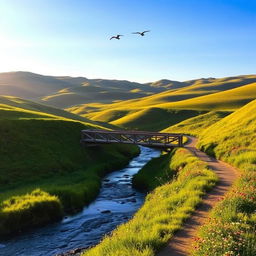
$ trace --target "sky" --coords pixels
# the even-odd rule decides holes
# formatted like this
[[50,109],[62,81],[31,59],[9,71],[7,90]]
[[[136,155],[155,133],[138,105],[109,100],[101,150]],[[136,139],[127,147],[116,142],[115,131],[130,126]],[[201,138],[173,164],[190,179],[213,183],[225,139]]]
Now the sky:
[[[256,73],[256,1],[238,0],[0,0],[0,72],[17,71],[28,71],[48,75],[83,76],[89,78],[122,79],[141,82],[145,82],[168,79],[181,81],[204,77],[221,77]],[[144,30],[151,30],[144,37],[130,33]],[[119,40],[109,40],[111,36],[118,34],[125,35]]]

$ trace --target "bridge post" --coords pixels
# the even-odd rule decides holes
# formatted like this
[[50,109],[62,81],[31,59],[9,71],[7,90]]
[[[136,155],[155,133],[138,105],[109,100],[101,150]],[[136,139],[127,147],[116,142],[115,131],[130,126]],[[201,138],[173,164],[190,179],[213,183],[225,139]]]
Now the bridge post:
[[180,135],[178,138],[178,146],[181,147],[183,146],[183,135]]

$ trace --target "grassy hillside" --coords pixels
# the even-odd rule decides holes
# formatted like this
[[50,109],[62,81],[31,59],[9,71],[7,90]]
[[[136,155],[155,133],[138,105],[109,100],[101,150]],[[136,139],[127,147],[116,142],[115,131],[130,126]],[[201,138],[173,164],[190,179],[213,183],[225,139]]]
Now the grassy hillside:
[[125,145],[106,145],[93,148],[85,148],[80,145],[80,130],[87,128],[103,128],[94,124],[77,121],[43,112],[29,110],[21,107],[31,102],[15,98],[2,97],[3,100],[14,101],[14,105],[0,104],[0,182],[0,235],[4,235],[33,226],[37,226],[57,219],[63,216],[63,211],[70,212],[78,210],[95,197],[99,191],[100,180],[107,172],[120,167],[128,163],[129,158],[138,153],[138,148]]
[[86,103],[112,103],[116,101],[126,100],[143,97],[151,94],[160,92],[166,90],[165,88],[154,87],[149,85],[136,83],[123,80],[112,80],[96,79],[92,79],[83,83],[78,86],[65,89],[66,90],[61,90],[55,94],[50,95],[42,98],[42,101],[44,101],[48,104],[60,107],[65,108],[75,105]]
[[201,134],[200,139],[199,147],[204,150],[209,154],[213,155],[239,168],[241,175],[233,188],[230,192],[219,204],[212,212],[211,221],[202,228],[197,244],[195,246],[196,250],[191,254],[201,256],[206,254],[210,256],[227,255],[256,255],[256,238],[255,234],[256,220],[256,199],[255,201],[256,188],[256,104],[255,100],[245,106],[208,128]]
[[138,89],[129,90],[125,87],[121,88],[122,89],[116,88],[106,88],[93,85],[82,86],[73,88],[69,88],[60,91],[55,94],[47,96],[42,98],[42,102],[44,102],[50,105],[55,106],[62,108],[66,108],[75,105],[85,103],[101,102],[102,103],[111,103],[117,101],[125,100],[142,97],[148,95],[146,94],[151,94]]
[[199,115],[195,117],[189,118],[183,121],[169,127],[161,131],[163,132],[178,133],[190,134],[191,135],[198,136],[204,132],[204,130],[219,121],[223,118],[233,112],[217,111],[213,111],[203,114]]
[[233,111],[239,108],[256,98],[256,82],[251,84],[246,85],[236,88],[221,92],[214,93],[209,95],[202,96],[195,98],[181,101],[172,103],[160,104],[157,106],[167,108],[185,109],[202,110],[220,110]]
[[[214,111],[218,111],[231,112],[241,107],[252,100],[256,98],[256,83],[249,83],[256,79],[256,77],[252,75],[250,76],[244,76],[218,79],[198,80],[192,82],[192,84],[180,89],[178,88],[139,99],[125,101],[107,105],[103,104],[85,105],[77,106],[67,110],[83,116],[86,116],[94,120],[99,120],[107,122],[123,127],[131,128],[138,127],[144,127],[147,129],[156,129],[156,122],[163,122],[163,116],[159,115],[159,120],[155,117],[158,113],[151,115],[153,127],[150,128],[148,113],[157,109],[161,113],[174,112],[180,110],[186,110],[186,113],[191,112],[190,118],[191,117],[195,116],[194,112],[203,113]],[[166,119],[166,125],[159,125],[159,127],[163,129],[178,122],[174,119],[169,125]],[[171,115],[166,115],[165,118],[173,119]],[[182,121],[189,117],[184,116]]]
[[78,104],[96,102],[111,103],[117,101],[142,97],[166,90],[168,88],[152,86],[149,84],[143,84],[122,80],[90,79],[84,77],[50,76],[41,75],[29,72],[20,72],[14,72],[0,73],[0,95],[13,96],[22,98],[35,100],[40,103],[44,102],[48,105],[62,108],[66,108]]
[[33,99],[41,97],[45,95],[51,94],[62,89],[66,88],[71,86],[71,84],[65,81],[56,78],[51,76],[45,76],[28,72],[8,72],[6,73],[0,73],[0,95],[7,95],[14,96],[27,99]]
[[[219,158],[223,158],[231,163],[236,165],[235,159],[232,158],[233,153],[236,156],[242,154],[246,154],[256,148],[256,137],[254,136],[256,129],[256,102],[255,100],[236,111],[210,127],[200,136],[200,147],[209,153],[212,152]],[[233,159],[233,161],[230,160]]]
[[170,125],[175,124],[184,120],[191,117],[196,116],[203,112],[198,111],[176,110],[170,110],[158,108],[150,108],[142,110],[125,116],[110,123],[118,126],[132,129],[151,130],[162,130]]
[[[25,100],[21,98],[10,96],[0,96],[0,116],[3,120],[4,116],[8,119],[14,118],[15,119],[19,119],[24,118],[35,115],[34,116],[33,118],[60,118],[69,119],[90,123],[96,125],[97,125],[97,122],[90,121],[89,119],[79,116],[63,110],[61,109],[56,108],[37,103],[29,100]],[[9,109],[9,112],[5,112],[8,111]]]
[[[127,101],[125,104],[129,106],[130,108],[149,107],[155,106],[160,104],[181,101],[205,95],[214,94],[212,93],[220,92],[240,87],[251,83],[256,82],[256,75],[248,75],[244,76],[221,78],[217,79],[213,78],[207,79],[200,79],[183,82],[173,82],[168,80],[163,82],[163,86],[169,81],[175,86],[167,87],[169,90],[165,91],[146,97],[140,99],[136,101]],[[122,107],[122,103],[114,104],[108,106],[108,108],[118,108]],[[98,105],[98,111],[105,107]],[[84,114],[87,112],[81,112],[78,114]],[[150,84],[154,87],[154,82]],[[160,85],[162,84],[159,80]],[[178,85],[181,83],[183,85]],[[155,83],[158,84],[158,82]]]

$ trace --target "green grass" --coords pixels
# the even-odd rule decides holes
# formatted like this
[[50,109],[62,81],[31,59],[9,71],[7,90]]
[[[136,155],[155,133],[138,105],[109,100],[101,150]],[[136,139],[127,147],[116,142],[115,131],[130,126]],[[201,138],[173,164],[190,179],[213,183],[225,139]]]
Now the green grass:
[[256,200],[255,199],[256,189],[256,101],[253,101],[210,127],[200,136],[200,140],[199,147],[209,154],[214,155],[218,158],[223,160],[239,168],[241,175],[231,190],[212,211],[210,221],[201,230],[195,246],[196,250],[191,253],[196,256],[202,256],[206,254],[210,256],[231,255],[251,256],[256,255]]
[[110,122],[117,119],[121,118],[126,115],[129,111],[123,110],[119,111],[121,110],[106,110],[99,113],[99,114],[92,117],[91,120],[95,120],[105,122]]
[[[170,81],[163,80],[155,83],[151,83],[151,86],[155,87],[159,87],[170,90],[165,91],[152,95],[134,100],[134,99],[124,101],[112,104],[84,104],[70,108],[69,111],[70,111],[83,116],[93,117],[96,121],[98,116],[101,118],[103,117],[99,114],[103,111],[109,110],[109,111],[113,110],[117,112],[120,110],[127,111],[129,110],[131,114],[138,111],[148,108],[179,109],[179,108],[188,109],[205,110],[209,111],[214,110],[223,110],[223,107],[236,109],[244,104],[254,97],[255,94],[248,94],[246,91],[254,90],[254,86],[248,86],[252,88],[246,87],[240,91],[238,89],[256,82],[256,75],[249,75],[245,76],[242,76],[222,78],[216,79],[212,78],[206,79],[200,79],[182,82]],[[219,92],[225,92],[217,97],[212,95]],[[208,95],[210,97],[202,98],[200,96]],[[232,91],[230,97],[228,91]],[[236,87],[237,91],[232,92]],[[109,118],[112,120],[115,116],[113,114],[113,118]],[[193,101],[195,100],[195,107]],[[229,101],[233,99],[233,102]]]
[[[166,161],[172,170],[179,170],[178,175],[171,181],[157,188],[147,196],[144,204],[141,208],[130,221],[120,226],[110,235],[106,236],[100,244],[84,253],[83,256],[131,256],[153,256],[157,250],[164,246],[173,235],[175,231],[179,229],[185,219],[189,217],[197,205],[201,200],[202,195],[215,184],[217,177],[212,171],[208,170],[206,164],[202,162],[192,155],[186,149],[178,149],[171,159],[171,162]],[[155,160],[153,162],[155,170],[160,168]],[[186,161],[184,165],[185,158]]]
[[[56,209],[56,216],[51,213],[51,209],[58,205],[57,200],[52,200],[52,196],[56,196],[61,208],[66,212],[74,212],[80,209],[95,198],[99,191],[101,178],[108,172],[122,167],[128,163],[129,159],[137,154],[139,150],[136,146],[122,145],[107,145],[87,148],[80,145],[80,133],[82,129],[104,128],[97,125],[76,121],[49,113],[41,112],[22,108],[24,103],[22,99],[18,99],[22,102],[18,106],[3,104],[0,111],[0,204],[5,205],[2,209],[5,213],[0,215],[0,235],[14,232],[45,223],[51,220],[55,220],[59,213]],[[43,194],[37,196],[37,201],[34,200],[33,192],[39,188]],[[40,208],[41,202],[45,207],[45,215],[41,215],[36,209]],[[6,211],[6,205],[14,200],[13,211]],[[29,223],[28,215],[35,215]],[[8,224],[12,219],[15,224],[12,226]],[[49,219],[46,215],[49,210]],[[26,206],[22,205],[22,200]],[[18,100],[15,98],[16,104]]]
[[132,183],[134,188],[135,188],[142,191],[151,191],[157,187],[164,184],[168,181],[172,179],[172,178],[177,172],[177,170],[172,170],[170,167],[171,159],[174,151],[170,152],[172,153],[168,153],[161,155],[161,156],[151,160],[136,174],[133,177]]
[[0,232],[3,237],[11,233],[18,232],[28,227],[32,228],[46,224],[53,221],[61,219],[63,215],[63,211],[61,203],[58,197],[49,194],[38,189],[27,194],[20,196],[14,196],[0,203]]
[[199,110],[212,111],[210,110],[232,111],[236,110],[248,103],[256,98],[256,83],[251,83],[253,84],[248,84],[240,87],[224,91],[217,92],[212,94],[198,97],[181,101],[170,103],[166,103],[157,105],[158,107],[163,108],[184,109]]
[[4,112],[3,110],[7,111],[7,110],[16,112],[17,113],[5,112],[6,116],[2,116],[4,113],[0,113],[0,118],[3,119],[3,118],[8,119],[12,118],[13,119],[18,119],[23,118],[23,114],[31,115],[31,118],[52,118],[73,120],[80,121],[91,124],[92,125],[97,125],[97,123],[90,120],[84,117],[79,116],[63,110],[61,109],[56,108],[40,104],[37,103],[32,101],[10,96],[1,96],[0,94],[0,110]]
[[141,97],[165,90],[165,88],[159,88],[155,87],[145,84],[141,84],[127,81],[115,80],[94,79],[92,80],[88,80],[76,86],[73,86],[57,91],[57,93],[51,94],[42,98],[42,101],[48,104],[59,107],[64,108],[71,107],[75,105],[87,103],[112,103],[119,100],[127,100]]
[[142,110],[129,115],[123,117],[112,122],[111,124],[126,128],[135,129],[154,131],[158,131],[166,128],[171,125],[182,121],[188,118],[196,116],[202,113],[201,111],[185,110],[170,110],[158,108],[149,108]]
[[[69,109],[69,110],[92,119],[104,121],[124,128],[133,129],[156,130],[162,130],[197,115],[209,112],[216,112],[215,120],[218,120],[218,116],[221,112],[225,113],[232,112],[238,109],[256,98],[256,89],[255,76],[250,77],[239,77],[227,79],[218,79],[218,81],[198,82],[193,83],[187,87],[174,89],[138,99],[134,100],[129,100],[106,105],[102,104],[83,105]],[[214,119],[212,115],[212,120],[214,123]]]
[[233,112],[217,111],[212,111],[207,113],[199,115],[195,117],[189,118],[183,121],[169,127],[161,131],[163,132],[178,133],[182,133],[191,135],[198,136],[203,133],[203,131],[223,118]]

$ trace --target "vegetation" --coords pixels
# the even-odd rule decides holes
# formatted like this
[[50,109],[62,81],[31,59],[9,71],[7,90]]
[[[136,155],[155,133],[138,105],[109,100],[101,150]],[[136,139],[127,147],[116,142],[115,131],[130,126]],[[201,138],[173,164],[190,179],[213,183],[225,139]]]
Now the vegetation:
[[210,127],[201,135],[199,146],[209,154],[214,155],[218,158],[223,160],[237,167],[241,170],[241,175],[231,191],[226,195],[214,209],[211,214],[211,220],[202,229],[195,245],[195,250],[192,255],[207,255],[211,256],[226,255],[244,255],[249,256],[256,255],[256,202],[255,198],[256,190],[256,139],[255,135],[256,131],[256,101],[253,101]]
[[188,118],[196,116],[202,113],[198,111],[184,110],[170,110],[158,108],[148,108],[128,115],[115,121],[111,122],[111,124],[127,128],[145,130],[161,130],[171,125],[182,121]]
[[14,196],[5,201],[1,202],[0,209],[0,233],[2,237],[9,234],[15,232],[22,230],[25,228],[30,227],[30,228],[39,226],[61,218],[63,215],[62,206],[60,201],[57,197],[37,189],[28,194],[20,196]]
[[40,104],[32,101],[19,98],[11,96],[0,96],[0,119],[17,119],[15,120],[27,118],[40,119],[44,118],[45,119],[50,118],[59,119],[63,120],[64,119],[79,121],[95,126],[96,129],[98,123],[90,120],[84,117],[79,116],[60,109],[55,108]]
[[29,72],[8,72],[6,73],[0,73],[0,95],[8,95],[35,100],[39,103],[45,103],[52,106],[62,108],[72,107],[74,105],[96,102],[111,103],[115,102],[117,100],[125,100],[137,98],[149,95],[166,90],[168,88],[152,86],[149,84],[143,84],[121,80],[89,79],[82,77],[67,77],[49,76],[41,75]]
[[[255,235],[256,213],[255,197],[256,189],[256,100],[256,76],[252,75],[217,79],[211,78],[180,82],[163,80],[143,85],[125,81],[91,80],[84,78],[56,77],[47,77],[29,73],[18,72],[18,81],[22,81],[20,94],[27,94],[28,98],[39,97],[43,101],[56,106],[71,107],[67,110],[73,113],[14,97],[0,96],[0,236],[19,231],[31,226],[38,226],[61,218],[65,212],[74,212],[93,199],[99,191],[101,177],[114,168],[119,168],[126,163],[131,156],[138,153],[138,148],[121,145],[107,145],[95,148],[82,148],[79,144],[80,130],[84,128],[102,128],[101,124],[95,121],[107,122],[124,128],[181,132],[199,136],[199,147],[207,153],[232,164],[241,170],[241,176],[233,188],[213,210],[209,222],[202,229],[195,243],[195,250],[191,252],[193,256],[244,255],[256,255]],[[132,220],[121,226],[96,247],[85,252],[86,256],[151,255],[164,245],[201,200],[202,194],[216,182],[217,178],[202,162],[182,148],[150,161],[134,178],[133,183],[137,188],[152,192],[148,195],[145,203]],[[16,85],[7,73],[7,84],[0,89],[14,90]],[[85,101],[91,104],[76,105]],[[56,84],[49,88],[49,81]],[[40,86],[34,88],[35,80]],[[46,87],[41,92],[39,87]]]
[[[220,120],[221,117],[238,109],[255,98],[255,83],[249,83],[255,81],[255,76],[241,77],[226,79],[220,79],[214,82],[209,80],[195,82],[185,87],[177,88],[139,99],[133,100],[133,99],[106,105],[107,104],[97,103],[75,106],[67,110],[91,119],[95,121],[109,122],[114,125],[130,129],[158,130],[162,130],[193,117],[199,116],[206,119],[210,117],[208,124],[211,125],[214,121]],[[210,116],[200,116],[208,112]],[[177,131],[179,127],[170,127]]]
[[[151,83],[147,83],[152,87],[161,88],[163,92],[152,95],[143,98],[139,100],[140,105],[150,106],[166,102],[171,102],[183,100],[210,94],[231,89],[236,88],[252,83],[256,82],[256,75],[248,75],[244,76],[230,77],[216,79],[214,78],[203,79],[199,79],[182,82],[166,80],[162,80]],[[134,103],[136,104],[136,100],[131,100],[127,102]]]
[[225,91],[222,91],[208,95],[202,96],[173,103],[159,104],[158,107],[172,108],[179,109],[204,110],[208,110],[209,111],[213,110],[232,111],[236,110],[244,105],[249,102],[255,99],[256,91],[256,83],[253,83]]
[[[138,154],[138,148],[134,146],[122,145],[106,145],[93,148],[82,147],[79,143],[81,130],[87,128],[97,128],[101,126],[85,123],[42,112],[29,110],[21,108],[24,103],[21,99],[20,107],[4,104],[1,105],[0,114],[0,153],[1,157],[0,166],[0,202],[1,206],[0,223],[0,235],[18,231],[32,226],[36,226],[58,218],[63,215],[62,209],[66,212],[73,212],[79,210],[87,203],[94,199],[99,191],[100,185],[100,179],[108,172],[125,165],[132,156]],[[46,207],[43,212],[39,211],[40,207]],[[13,220],[13,225],[8,224]],[[28,217],[34,215],[33,219]],[[16,105],[18,100],[15,97]],[[51,213],[56,210],[56,214]],[[39,193],[37,189],[41,189]]]
[[[205,191],[212,187],[218,179],[212,171],[208,170],[206,164],[202,162],[192,155],[185,149],[180,149],[175,152],[170,162],[166,160],[166,164],[173,170],[179,170],[178,175],[173,180],[157,188],[147,196],[146,200],[143,206],[135,215],[132,220],[120,226],[110,235],[106,237],[100,244],[84,253],[83,256],[117,256],[119,255],[128,256],[132,255],[137,256],[151,256],[155,255],[155,251],[159,249],[166,244],[175,231],[181,227],[182,223],[193,211],[200,200]],[[152,165],[155,169],[159,168],[157,161],[153,161]]]
[[173,133],[171,132],[178,133],[182,133],[191,135],[198,136],[203,133],[204,130],[219,121],[223,118],[231,113],[232,112],[216,111],[212,111],[207,113],[199,115],[195,117],[189,118],[183,121],[169,127],[161,131],[164,132],[168,132]]
[[168,181],[172,179],[175,174],[177,174],[176,170],[172,170],[170,166],[171,164],[171,159],[173,155],[174,151],[170,152],[172,153],[168,153],[164,154],[157,158],[155,158],[148,162],[138,173],[133,176],[133,181],[132,179],[133,187],[134,187],[139,190],[146,191],[151,191],[157,187],[164,184]]

